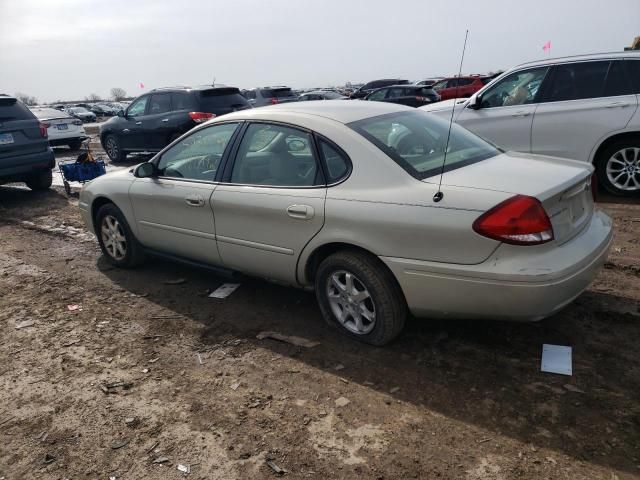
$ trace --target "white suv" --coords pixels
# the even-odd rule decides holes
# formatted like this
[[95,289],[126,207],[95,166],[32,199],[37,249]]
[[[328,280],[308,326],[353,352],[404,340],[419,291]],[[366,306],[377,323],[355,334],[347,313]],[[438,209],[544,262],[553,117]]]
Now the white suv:
[[506,72],[468,99],[451,100],[420,108],[450,119],[451,109],[455,104],[454,121],[504,149],[563,157],[587,161],[595,165],[598,178],[602,186],[611,193],[628,196],[640,194],[640,111],[638,107],[640,99],[640,51],[550,59],[522,64]]

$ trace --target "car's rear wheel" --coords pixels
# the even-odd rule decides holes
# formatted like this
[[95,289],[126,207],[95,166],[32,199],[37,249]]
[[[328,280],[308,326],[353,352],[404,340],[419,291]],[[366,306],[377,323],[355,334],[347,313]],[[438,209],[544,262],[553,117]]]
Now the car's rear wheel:
[[121,144],[117,136],[110,134],[105,138],[104,143],[104,147],[106,152],[108,156],[112,162],[120,162],[126,160],[126,153],[122,149]]
[[636,196],[640,194],[640,137],[618,141],[611,144],[600,153],[596,161],[596,173],[601,184],[606,190],[615,195],[622,196]]
[[25,181],[26,185],[33,191],[39,191],[46,190],[50,188],[52,184],[52,170],[48,169],[32,176]]
[[70,150],[75,151],[79,150],[82,144],[83,143],[79,140],[74,140],[68,143],[68,146]]
[[109,203],[104,205],[98,210],[95,220],[95,228],[100,247],[103,253],[110,263],[118,267],[125,268],[131,268],[141,264],[144,260],[144,252],[141,246],[133,234],[122,212],[113,204]]
[[375,257],[356,251],[342,251],[331,255],[321,262],[316,274],[315,283],[316,295],[324,318],[331,324],[347,335],[360,341],[374,345],[383,345],[396,338],[403,328],[407,314],[406,302],[400,288],[390,272]]

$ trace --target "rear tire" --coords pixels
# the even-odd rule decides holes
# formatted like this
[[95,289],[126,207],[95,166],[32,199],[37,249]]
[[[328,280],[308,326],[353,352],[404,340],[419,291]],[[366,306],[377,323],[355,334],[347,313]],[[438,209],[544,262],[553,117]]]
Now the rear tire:
[[596,173],[598,179],[601,185],[610,193],[617,196],[631,197],[640,195],[640,137],[633,138],[617,141],[613,143],[599,153],[595,161]]
[[36,191],[41,191],[46,190],[50,188],[52,184],[52,170],[47,170],[39,173],[33,176],[26,180],[26,184],[31,190]]
[[68,145],[69,149],[72,151],[76,151],[80,149],[82,144],[83,143],[79,140],[74,140],[68,143]]
[[107,154],[109,158],[113,163],[125,161],[127,156],[126,152],[123,152],[122,149],[121,144],[117,136],[110,134],[105,138],[104,143],[104,147]]
[[407,315],[407,308],[403,293],[393,276],[376,257],[360,252],[345,250],[331,255],[321,262],[315,277],[315,290],[320,309],[326,321],[348,336],[362,342],[378,346],[384,345],[396,338],[404,327]]
[[132,268],[142,264],[145,259],[144,250],[133,234],[123,213],[113,203],[108,203],[99,208],[95,218],[94,225],[95,230],[101,250],[109,262],[116,267],[125,268]]

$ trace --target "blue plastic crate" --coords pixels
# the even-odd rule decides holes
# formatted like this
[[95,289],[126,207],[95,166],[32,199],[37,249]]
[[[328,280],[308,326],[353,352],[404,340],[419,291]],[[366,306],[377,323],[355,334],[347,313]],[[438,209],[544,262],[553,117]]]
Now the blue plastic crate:
[[64,176],[67,181],[72,181],[85,182],[93,179],[106,173],[105,165],[103,161],[99,160],[98,161],[89,163],[72,163],[60,164],[59,166]]

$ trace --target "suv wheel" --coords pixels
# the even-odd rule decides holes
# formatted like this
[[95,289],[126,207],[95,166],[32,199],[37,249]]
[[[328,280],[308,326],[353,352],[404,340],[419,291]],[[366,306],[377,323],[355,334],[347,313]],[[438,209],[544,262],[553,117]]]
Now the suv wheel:
[[622,196],[632,196],[640,194],[640,137],[618,141],[610,145],[600,153],[596,161],[596,173],[601,184],[606,190],[615,195]]
[[124,161],[126,158],[126,152],[123,152],[118,137],[112,134],[110,134],[105,138],[104,143],[104,147],[107,154],[111,161],[115,163],[116,162]]
[[343,333],[362,342],[378,346],[386,344],[398,336],[404,325],[407,314],[407,307],[401,290],[390,272],[381,265],[379,260],[369,255],[354,251],[342,251],[327,257],[320,265],[316,274],[315,285],[316,294],[322,314],[327,322],[337,327]]
[[47,170],[39,173],[27,179],[25,183],[31,190],[35,191],[39,191],[46,190],[50,188],[52,184],[52,170]]
[[141,264],[144,260],[144,253],[142,247],[138,242],[130,228],[122,212],[113,204],[109,203],[102,206],[97,212],[94,225],[101,250],[111,264],[123,268],[130,268]]

